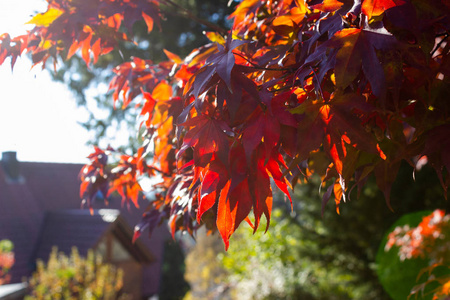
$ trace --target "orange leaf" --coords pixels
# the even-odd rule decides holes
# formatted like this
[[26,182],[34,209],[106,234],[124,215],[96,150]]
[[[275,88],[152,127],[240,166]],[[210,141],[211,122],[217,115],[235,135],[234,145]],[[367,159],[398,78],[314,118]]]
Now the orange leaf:
[[92,38],[92,33],[90,33],[88,37],[82,42],[82,57],[86,64],[88,66],[90,62],[90,49],[91,47],[90,42]]
[[231,235],[234,225],[231,217],[230,206],[228,202],[228,193],[231,181],[228,181],[224,188],[222,190],[220,194],[218,205],[217,218],[216,223],[219,233],[220,233],[225,244],[225,249],[227,250],[229,246],[229,239]]
[[337,134],[327,134],[325,140],[325,144],[328,149],[330,155],[335,165],[336,170],[339,174],[343,174],[343,161],[346,155],[346,150],[344,145],[343,144],[341,137],[336,135]]
[[163,49],[164,52],[169,59],[173,62],[177,64],[182,64],[183,62],[183,60],[177,55],[165,49]]
[[92,46],[91,51],[92,51],[94,60],[93,62],[95,65],[97,61],[101,51],[101,40],[99,39],[98,38]]
[[148,113],[147,120],[145,120],[145,123],[147,127],[150,127],[152,119],[154,107],[155,107],[156,102],[149,93],[145,92],[141,89],[141,91],[145,100],[145,101],[142,107],[141,114],[142,116],[146,116]]
[[[336,212],[339,214],[340,214],[339,205],[341,201],[345,195],[344,194],[345,191],[344,191],[342,186],[338,179],[336,182],[333,187],[333,191],[335,196]],[[344,200],[345,202],[345,197]]]
[[319,111],[321,115],[322,119],[325,123],[327,125],[328,125],[331,118],[330,111],[330,105],[326,104],[325,104],[321,107],[320,107]]
[[70,47],[68,51],[67,58],[68,61],[76,52],[79,48],[80,47],[80,43],[79,42],[75,40],[76,41],[73,41],[71,46]]
[[295,7],[291,9],[289,14],[283,15],[280,16],[275,18],[272,24],[275,26],[291,26],[289,27],[295,26],[300,23],[303,19],[306,13],[307,12],[305,8],[303,8]]
[[364,0],[361,8],[363,13],[367,16],[369,20],[373,17],[379,16],[385,12],[383,11],[385,11],[393,7],[399,6],[405,3],[405,1],[403,0]]
[[316,9],[321,11],[324,12],[332,12],[337,10],[342,7],[343,3],[336,0],[324,0],[322,3],[311,6],[312,9]]
[[168,101],[172,96],[173,90],[172,92],[172,87],[164,81],[163,81],[156,86],[152,93],[152,97],[157,101]]
[[153,18],[152,18],[144,12],[142,12],[142,17],[143,17],[148,29],[148,33],[150,33],[152,31],[154,23]]

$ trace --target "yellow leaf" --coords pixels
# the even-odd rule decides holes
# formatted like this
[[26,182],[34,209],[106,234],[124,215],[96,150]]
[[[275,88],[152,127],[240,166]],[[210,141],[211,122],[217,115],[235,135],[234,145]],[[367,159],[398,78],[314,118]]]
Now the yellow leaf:
[[215,32],[205,32],[206,37],[212,42],[215,42],[219,44],[223,45],[225,44],[225,40],[219,33]]
[[54,8],[50,8],[47,12],[39,14],[34,17],[28,22],[25,24],[33,24],[37,26],[42,26],[47,27],[60,16],[64,13],[64,11]]
[[40,42],[39,47],[42,50],[46,50],[52,47],[53,45],[52,41],[48,40],[44,40],[44,39]]
[[336,82],[335,73],[332,73],[330,77],[331,80],[334,85],[336,85]]

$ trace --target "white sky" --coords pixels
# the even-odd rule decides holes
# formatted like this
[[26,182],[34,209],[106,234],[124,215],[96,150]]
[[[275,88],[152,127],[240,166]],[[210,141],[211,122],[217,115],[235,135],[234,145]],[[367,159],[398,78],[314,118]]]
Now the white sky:
[[[76,122],[83,120],[82,110],[77,109],[71,93],[63,84],[52,82],[49,74],[38,66],[30,71],[31,63],[29,59],[24,57],[16,62],[13,74],[11,71],[9,59],[0,67],[0,152],[7,151],[17,151],[18,160],[25,161],[68,162],[87,163],[86,156],[93,150],[85,145],[89,134]],[[0,0],[0,34],[7,32],[14,36],[25,32],[26,28],[23,24],[30,20],[30,16],[36,11],[45,11],[47,1],[39,0]]]

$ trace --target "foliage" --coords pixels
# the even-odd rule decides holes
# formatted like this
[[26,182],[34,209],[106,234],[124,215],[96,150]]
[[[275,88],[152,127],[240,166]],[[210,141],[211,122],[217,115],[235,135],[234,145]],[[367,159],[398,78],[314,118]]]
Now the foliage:
[[412,287],[409,297],[426,296],[433,295],[432,299],[447,299],[450,294],[450,215],[445,215],[444,210],[436,210],[430,214],[424,216],[419,224],[415,227],[411,228],[407,225],[402,227],[398,226],[390,233],[385,247],[385,251],[389,251],[393,247],[398,248],[398,255],[401,261],[420,258],[427,260],[428,266],[419,271],[416,279],[422,283]]
[[[340,216],[326,210],[321,218],[321,204],[315,198],[317,183],[303,185],[294,196],[298,204],[293,215],[288,212],[288,208],[279,201],[274,201],[277,207],[274,211],[271,228],[267,233],[259,231],[254,234],[244,228],[237,231],[233,242],[226,253],[218,252],[218,263],[228,274],[224,281],[233,299],[389,299],[379,284],[373,269],[374,257],[378,242],[381,238],[379,233],[384,221],[383,217],[390,213],[381,200],[371,206],[366,204],[377,200],[372,191],[367,190],[363,200],[352,203],[352,209],[347,206],[342,207]],[[202,256],[194,255],[198,264],[202,263]],[[195,247],[202,249],[206,245],[202,244]],[[362,226],[367,223],[371,226]]]
[[37,261],[37,270],[29,280],[30,293],[25,299],[110,299],[130,299],[126,294],[121,294],[123,272],[112,265],[103,263],[101,257],[97,256],[90,250],[86,258],[81,257],[75,247],[72,250],[70,257],[61,252],[59,254],[55,246],[52,250],[47,265],[42,261]]
[[[320,243],[315,243],[306,237],[302,229],[311,225],[305,222],[301,225],[288,216],[284,216],[280,210],[274,210],[271,230],[265,235],[258,231],[253,239],[248,231],[242,231],[236,232],[235,241],[230,247],[227,255],[223,255],[223,265],[232,275],[229,279],[234,288],[235,299],[361,299],[379,299],[379,295],[373,296],[377,291],[373,289],[370,282],[361,283],[355,270],[358,260],[351,256],[332,257],[331,253],[335,251],[336,244],[319,249]],[[328,233],[326,228],[318,224],[317,232]],[[320,259],[311,257],[311,252]],[[238,264],[244,260],[247,264]],[[339,269],[338,265],[345,266]]]
[[4,239],[0,241],[0,285],[6,284],[10,281],[10,277],[8,273],[10,269],[13,265],[15,261],[14,256],[13,248],[14,248],[13,244],[10,240]]
[[[82,174],[81,194],[87,205],[100,192],[106,197],[116,190],[125,200],[137,204],[141,177],[159,177],[161,181],[153,186],[157,193],[134,236],[168,218],[173,234],[178,230],[192,232],[202,224],[219,231],[227,249],[232,234],[244,219],[257,230],[264,214],[269,226],[273,199],[271,181],[290,199],[288,188],[314,174],[321,176],[324,188],[323,207],[333,198],[339,213],[339,205],[353,187],[361,188],[372,173],[389,206],[391,189],[402,161],[415,165],[419,158],[425,159],[434,167],[446,194],[450,178],[449,136],[450,132],[448,95],[449,89],[449,27],[450,5],[445,0],[343,0],[305,1],[301,0],[268,1],[244,0],[234,9],[232,28],[227,31],[187,14],[191,18],[215,30],[205,34],[212,42],[194,50],[184,59],[166,50],[169,60],[158,63],[136,57],[116,67],[110,86],[115,106],[125,108],[133,104],[139,112],[143,144],[134,154],[123,154],[111,148],[104,150],[96,148]],[[177,10],[178,6],[170,0],[105,0],[89,1],[48,0],[48,11],[35,17],[29,22],[37,27],[27,34],[13,38],[6,34],[1,36],[0,63],[10,56],[12,66],[24,49],[30,53],[34,63],[44,65],[52,58],[55,66],[58,58],[68,59],[78,52],[88,67],[123,42],[132,41],[134,22],[144,21],[149,31],[159,27],[168,7]],[[247,216],[253,211],[253,221]]]
[[[394,212],[389,211],[382,198],[382,194],[377,188],[374,178],[370,179],[362,190],[360,196],[356,199],[356,191],[353,192],[348,203],[342,204],[339,216],[331,210],[325,210],[322,216],[321,202],[317,200],[317,191],[320,185],[320,179],[314,177],[307,183],[297,187],[293,198],[294,210],[290,213],[290,205],[285,204],[278,194],[274,197],[275,206],[270,230],[266,233],[258,231],[253,235],[245,226],[237,231],[227,252],[219,251],[221,247],[217,236],[205,237],[198,232],[196,236],[197,244],[188,256],[187,265],[187,278],[193,291],[204,291],[197,298],[214,299],[215,291],[225,291],[228,299],[372,299],[406,299],[420,269],[426,266],[427,261],[421,266],[415,261],[400,262],[396,251],[384,252],[385,239],[382,245],[382,254],[393,256],[398,263],[389,258],[380,262],[378,250],[385,232],[392,231],[392,224],[403,215],[412,211],[434,210],[437,206],[450,208],[450,203],[442,198],[440,185],[431,166],[426,166],[416,173],[415,183],[410,175],[412,170],[407,164],[402,164],[399,174],[401,180],[394,183],[392,193]],[[201,274],[217,274],[220,270],[223,274],[217,282]],[[396,298],[392,296],[391,291],[404,291],[403,295]],[[404,277],[411,273],[410,282]],[[377,277],[381,273],[391,276]],[[224,294],[220,294],[216,299],[224,298]],[[398,272],[393,271],[393,266],[397,266]],[[417,220],[416,226],[421,220],[422,214]],[[387,282],[394,289],[389,289]]]

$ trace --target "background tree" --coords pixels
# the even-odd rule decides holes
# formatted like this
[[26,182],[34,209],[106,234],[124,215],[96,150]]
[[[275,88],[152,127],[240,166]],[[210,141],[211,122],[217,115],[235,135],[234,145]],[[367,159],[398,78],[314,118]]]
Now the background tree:
[[[167,218],[174,234],[178,230],[192,232],[202,224],[218,230],[227,248],[232,234],[244,219],[257,230],[263,216],[269,221],[273,202],[271,179],[290,200],[288,188],[317,174],[324,189],[323,206],[333,198],[337,208],[355,186],[359,191],[373,173],[389,207],[391,188],[403,160],[413,166],[426,159],[435,169],[446,196],[449,180],[449,154],[445,150],[450,144],[449,104],[446,99],[449,89],[449,4],[445,1],[406,0],[322,1],[263,1],[247,0],[240,3],[232,13],[233,25],[229,31],[214,27],[217,32],[207,33],[210,43],[196,49],[184,59],[165,50],[169,60],[158,63],[136,57],[114,69],[115,76],[110,83],[114,103],[124,109],[132,103],[139,112],[143,145],[133,154],[125,154],[111,148],[104,150],[96,148],[82,174],[81,193],[87,206],[100,191],[104,196],[117,191],[123,198],[136,204],[141,187],[138,181],[143,177],[160,177],[160,183],[153,185],[156,195],[136,232],[135,238],[146,228],[152,228]],[[149,31],[160,26],[166,6],[176,9],[180,8],[171,1],[112,1],[100,0],[88,3],[60,0],[49,0],[49,10],[29,21],[37,26],[27,34],[12,39],[6,34],[1,36],[0,64],[9,56],[13,67],[17,57],[26,49],[36,64],[46,64],[49,59],[70,58],[78,51],[86,65],[96,64],[100,56],[108,54],[122,42],[131,40],[134,23],[144,20]],[[253,211],[252,221],[247,216]]]

